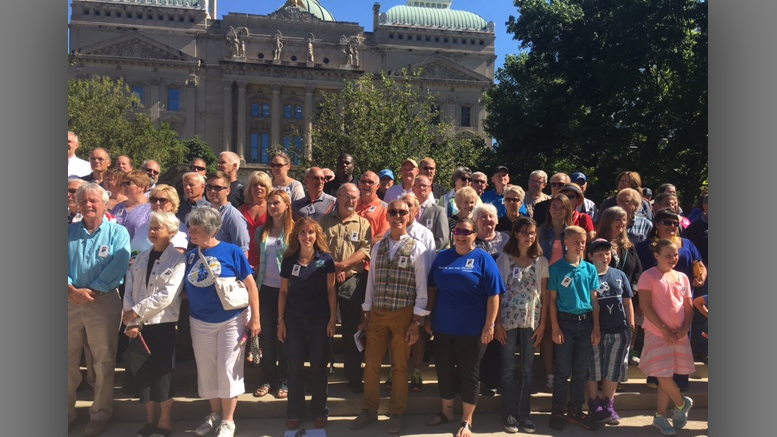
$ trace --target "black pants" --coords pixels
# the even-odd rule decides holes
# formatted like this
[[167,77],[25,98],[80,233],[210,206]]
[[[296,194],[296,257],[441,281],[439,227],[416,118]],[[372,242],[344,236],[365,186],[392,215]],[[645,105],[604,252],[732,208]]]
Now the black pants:
[[357,332],[358,326],[361,321],[362,309],[362,305],[364,302],[367,278],[368,271],[364,271],[356,275],[359,275],[359,283],[349,300],[339,295],[337,299],[340,310],[344,355],[343,361],[345,374],[349,385],[361,384],[363,377],[362,363],[364,359],[364,352],[359,352],[353,340],[353,335]]
[[439,333],[434,333],[434,356],[441,399],[449,400],[454,398],[458,384],[456,378],[460,378],[461,392],[461,402],[475,405],[479,396],[480,386],[479,378],[480,362],[486,350],[486,345],[481,342],[480,336],[458,336]]

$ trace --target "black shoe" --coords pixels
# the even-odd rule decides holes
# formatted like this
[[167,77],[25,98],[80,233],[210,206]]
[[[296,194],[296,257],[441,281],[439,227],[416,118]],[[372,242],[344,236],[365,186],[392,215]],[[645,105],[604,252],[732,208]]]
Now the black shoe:
[[549,418],[549,428],[556,430],[564,430],[564,424],[565,420],[564,419],[563,409],[557,406],[553,406],[552,411]]
[[581,408],[576,408],[568,411],[566,415],[566,419],[569,423],[577,425],[589,430],[595,430],[599,428],[599,424],[596,420],[593,415],[585,414],[583,413]]
[[359,382],[355,383],[349,383],[349,387],[353,393],[355,393],[359,394],[364,392],[364,388],[363,383]]

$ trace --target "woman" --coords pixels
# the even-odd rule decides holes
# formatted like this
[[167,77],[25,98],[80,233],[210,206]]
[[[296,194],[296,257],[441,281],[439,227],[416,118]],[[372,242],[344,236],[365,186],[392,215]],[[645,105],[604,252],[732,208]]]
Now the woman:
[[[160,184],[150,191],[149,196],[149,201],[151,212],[169,212],[175,214],[177,213],[180,202],[177,192],[174,187],[164,184]],[[153,244],[148,236],[150,221],[141,225],[136,232],[135,236],[131,241],[131,251],[133,254],[142,252],[149,249]],[[179,229],[171,237],[171,241],[174,247],[182,254],[186,251],[188,244],[187,229],[184,224],[179,222]]]
[[249,176],[247,189],[245,192],[245,203],[238,208],[246,219],[248,226],[248,233],[251,239],[248,254],[249,263],[255,271],[258,267],[259,261],[258,247],[254,239],[257,228],[265,223],[267,207],[267,196],[272,190],[272,181],[268,175],[262,171],[255,171]]
[[[528,434],[536,431],[536,425],[529,419],[530,411],[530,396],[532,391],[534,350],[541,342],[545,331],[548,295],[547,286],[549,275],[547,260],[542,254],[537,235],[537,226],[532,218],[519,217],[513,225],[512,231],[503,252],[497,259],[498,268],[506,286],[505,292],[500,298],[500,310],[495,329],[495,336],[501,345],[501,370],[502,416],[505,431],[516,434],[521,426]],[[520,368],[522,374],[518,384],[515,379],[515,354],[516,346],[520,348],[521,358]]]
[[277,151],[271,157],[270,164],[272,175],[272,181],[273,189],[285,191],[291,198],[292,202],[305,197],[305,193],[303,188],[302,183],[288,176],[291,165],[289,156],[285,152]]
[[639,191],[631,188],[625,188],[616,195],[617,205],[626,211],[628,220],[627,231],[630,240],[633,244],[637,244],[645,240],[653,227],[651,220],[637,214],[639,207],[643,200]]
[[[188,216],[189,240],[198,248],[187,252],[185,288],[189,301],[191,334],[198,376],[198,392],[201,397],[208,399],[211,411],[195,431],[196,436],[205,436],[217,429],[216,437],[233,437],[235,428],[234,415],[237,404],[237,396],[245,392],[243,359],[245,337],[256,336],[261,332],[258,293],[249,263],[244,253],[238,246],[217,240],[215,236],[222,224],[221,214],[210,206],[194,209]],[[225,310],[219,298],[214,284],[216,279],[211,276],[209,269],[220,278],[234,277],[245,284],[249,297],[249,307],[244,309]],[[207,261],[207,267],[202,260],[203,256]]]
[[476,223],[477,231],[476,246],[491,255],[495,260],[501,253],[509,238],[507,233],[496,231],[496,225],[498,221],[496,206],[489,204],[482,204],[473,211],[473,219]]
[[335,262],[330,252],[322,229],[314,219],[306,217],[297,221],[290,236],[289,245],[281,266],[281,285],[278,303],[278,340],[285,343],[288,359],[289,386],[286,429],[296,429],[305,415],[305,391],[303,375],[306,357],[310,359],[312,375],[309,387],[312,392],[310,412],[315,419],[314,424],[315,428],[324,428],[328,423],[327,390],[327,367],[330,349],[330,339],[335,334],[336,316]]
[[146,405],[147,423],[135,434],[142,436],[170,436],[172,431],[171,413],[173,400],[172,377],[176,329],[181,301],[181,292],[185,270],[185,256],[175,248],[170,239],[178,232],[180,223],[172,212],[151,212],[147,234],[152,246],[141,253],[130,267],[126,277],[122,320],[127,327],[124,333],[130,338],[136,338],[140,333],[152,353],[136,373],[126,370],[128,380],[125,385],[133,395],[140,398],[140,403]]
[[596,235],[593,219],[586,213],[577,211],[578,206],[583,205],[585,200],[582,189],[576,184],[572,183],[567,183],[558,191],[567,196],[573,208],[573,224],[586,230],[587,234],[587,241],[592,241]]
[[124,174],[121,183],[122,192],[126,196],[126,200],[116,205],[113,211],[118,223],[124,226],[129,230],[130,238],[134,238],[136,231],[142,224],[147,222],[151,209],[145,194],[150,184],[150,179],[144,171],[134,170]]
[[449,241],[453,241],[453,237],[452,232],[458,220],[471,217],[472,213],[479,203],[482,204],[479,197],[474,189],[468,186],[466,186],[456,191],[454,198],[456,208],[456,212],[449,217],[448,221],[450,229]]
[[127,198],[123,193],[121,186],[121,182],[125,173],[125,172],[117,168],[107,170],[103,178],[103,185],[106,191],[110,192],[110,197],[107,206],[108,211],[112,211],[116,205],[126,200]]
[[636,247],[629,238],[627,232],[628,216],[625,210],[617,206],[613,206],[601,212],[598,225],[596,231],[597,238],[602,238],[612,243],[613,255],[610,266],[618,269],[624,272],[635,290],[639,278],[643,270],[640,258],[637,253]]
[[523,202],[525,197],[525,193],[521,186],[515,185],[507,185],[504,190],[503,197],[506,209],[506,214],[499,218],[499,220],[495,230],[510,233],[514,222],[520,217],[522,216],[520,212],[523,206]]
[[477,228],[473,220],[467,218],[459,221],[454,229],[454,247],[443,251],[435,258],[430,270],[428,282],[429,300],[428,307],[431,311],[431,324],[426,325],[427,332],[434,335],[434,354],[441,400],[441,411],[426,423],[431,426],[453,421],[453,405],[457,384],[461,386],[462,420],[454,437],[471,437],[473,417],[479,393],[479,364],[487,344],[493,340],[495,322],[499,306],[499,295],[504,292],[505,286],[493,257],[475,246]]
[[452,183],[453,189],[447,193],[443,195],[439,201],[438,205],[446,209],[446,213],[449,218],[458,212],[458,208],[455,202],[455,194],[464,187],[471,187],[472,173],[470,169],[466,167],[459,167],[453,172],[452,179]]
[[616,186],[617,188],[616,195],[605,200],[600,210],[603,210],[616,205],[620,206],[617,202],[617,194],[621,192],[623,189],[630,188],[637,191],[640,196],[640,203],[635,211],[636,215],[644,218],[649,221],[653,221],[653,215],[650,203],[646,200],[641,198],[642,189],[641,182],[641,178],[638,172],[634,171],[623,171],[616,177]]
[[[282,190],[274,190],[268,195],[266,223],[256,230],[254,237],[261,262],[256,273],[256,283],[260,286],[259,295],[261,304],[263,321],[261,343],[262,356],[261,361],[262,377],[259,387],[253,393],[255,397],[262,397],[275,390],[277,398],[286,398],[288,393],[287,378],[287,364],[284,349],[277,338],[278,300],[282,281],[280,272],[283,256],[288,247],[293,225],[291,202],[288,194]],[[251,344],[251,352],[248,359],[256,364],[259,360],[260,338],[253,338]]]

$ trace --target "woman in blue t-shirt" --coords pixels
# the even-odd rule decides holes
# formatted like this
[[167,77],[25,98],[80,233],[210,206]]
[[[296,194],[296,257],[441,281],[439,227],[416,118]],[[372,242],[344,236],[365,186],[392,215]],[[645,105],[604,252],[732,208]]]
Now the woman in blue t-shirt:
[[487,344],[494,338],[494,326],[499,306],[499,295],[506,289],[493,256],[475,246],[477,227],[469,217],[458,221],[453,230],[454,247],[443,251],[436,257],[431,267],[428,280],[429,294],[429,308],[431,312],[431,325],[427,325],[427,331],[434,334],[434,352],[442,410],[426,423],[431,426],[453,421],[453,401],[460,381],[463,418],[454,437],[471,437],[472,419],[479,393],[479,366]]
[[305,358],[309,355],[312,373],[311,388],[312,394],[310,412],[316,428],[324,428],[328,420],[327,393],[327,366],[330,347],[329,338],[335,334],[336,315],[335,262],[330,252],[322,229],[316,221],[307,216],[297,221],[289,237],[289,246],[284,255],[280,271],[281,283],[278,305],[278,340],[285,342],[288,364],[288,381],[287,428],[296,430],[305,414],[305,395],[303,377]]

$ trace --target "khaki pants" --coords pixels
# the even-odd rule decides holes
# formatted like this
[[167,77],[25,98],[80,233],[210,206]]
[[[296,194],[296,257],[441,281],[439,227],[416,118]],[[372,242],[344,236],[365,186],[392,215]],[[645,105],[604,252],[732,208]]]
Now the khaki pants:
[[367,329],[366,338],[364,381],[364,408],[372,412],[377,412],[380,398],[380,368],[386,352],[390,348],[393,365],[393,381],[389,406],[390,414],[404,415],[407,403],[408,393],[408,376],[407,365],[411,347],[405,340],[406,333],[411,323],[413,315],[413,306],[409,306],[399,310],[391,311],[372,309]]
[[91,420],[108,420],[112,414],[114,389],[114,379],[119,327],[120,329],[122,304],[117,289],[96,298],[94,302],[83,304],[76,304],[68,301],[68,421],[76,419],[76,390],[82,378],[79,366],[84,347],[88,345],[91,355],[91,365],[95,373],[94,399],[89,411]]

